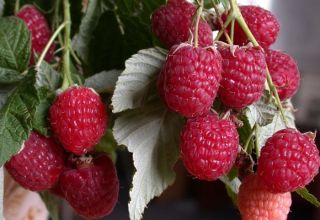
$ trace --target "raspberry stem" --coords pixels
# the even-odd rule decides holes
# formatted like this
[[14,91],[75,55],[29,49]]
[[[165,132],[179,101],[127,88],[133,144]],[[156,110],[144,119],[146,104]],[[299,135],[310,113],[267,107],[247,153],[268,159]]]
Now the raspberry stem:
[[[222,28],[223,26],[224,25],[222,20],[218,9],[214,0],[212,0],[212,4],[218,19],[219,24]],[[227,41],[229,44],[233,44],[233,41],[228,34],[224,28],[224,31],[223,32],[227,40]]]
[[198,40],[199,24],[200,20],[202,11],[203,11],[203,0],[199,0],[201,1],[197,1],[199,6],[198,7],[197,11],[196,12],[195,28],[194,33],[195,38],[194,43],[195,47],[198,47]]
[[[239,8],[236,0],[230,0],[231,12],[228,17],[227,20],[228,22],[228,18],[235,18],[235,19],[238,23],[246,35],[248,39],[252,42],[253,46],[257,47],[261,47],[257,41],[252,33],[249,28],[243,17]],[[270,89],[274,97],[275,97],[276,103],[282,117],[282,119],[286,126],[288,127],[288,123],[286,117],[284,113],[284,110],[276,88],[273,82],[269,71],[267,66],[266,71],[266,73],[268,86]]]
[[71,22],[70,9],[70,5],[69,0],[63,0],[64,16],[65,29],[64,36],[64,41],[63,60],[63,81],[62,88],[63,90],[67,88],[71,85],[73,84],[72,77],[71,79],[70,60],[70,52],[71,42],[70,38],[71,32]]
[[54,33],[51,37],[46,46],[42,52],[40,57],[36,65],[36,68],[39,68],[47,53],[53,42],[58,35],[66,25],[66,23],[62,23]]

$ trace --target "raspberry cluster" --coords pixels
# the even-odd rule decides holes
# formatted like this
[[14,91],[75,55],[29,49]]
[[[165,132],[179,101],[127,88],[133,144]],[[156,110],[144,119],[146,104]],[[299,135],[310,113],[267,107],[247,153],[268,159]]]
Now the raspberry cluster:
[[[267,84],[267,73],[270,75],[281,101],[289,99],[297,92],[300,82],[300,74],[296,63],[290,56],[283,52],[273,50],[269,48],[276,40],[280,29],[280,25],[276,18],[271,12],[256,6],[238,6],[241,13],[255,40],[255,46],[249,44],[248,30],[244,31],[242,26],[236,22],[234,29],[234,40],[230,45],[230,37],[228,42],[214,42],[209,46],[203,43],[193,44],[192,38],[193,28],[192,18],[197,17],[197,12],[191,4],[183,0],[171,0],[153,13],[152,20],[152,28],[155,34],[170,50],[158,78],[158,92],[161,98],[170,110],[176,112],[187,119],[180,135],[180,146],[181,158],[186,168],[191,175],[201,180],[212,181],[228,173],[234,165],[235,169],[242,169],[236,166],[235,162],[239,152],[239,135],[235,123],[231,119],[242,113],[242,109],[260,100]],[[261,156],[252,161],[250,172],[245,173],[238,197],[239,208],[243,219],[286,219],[290,209],[292,192],[310,183],[318,172],[320,164],[319,151],[310,135],[301,133],[295,129],[287,128],[277,132],[268,139],[261,151]],[[198,32],[200,42],[213,36],[200,28]],[[219,20],[226,21],[232,11],[226,11]],[[251,174],[254,163],[258,164],[256,174]],[[231,25],[224,32],[227,41]],[[222,109],[229,109],[233,117],[228,117],[228,112]],[[200,20],[200,25],[204,25],[205,20]],[[253,157],[245,152],[249,159]],[[222,117],[215,112],[222,113]],[[221,107],[216,109],[216,104]]]
[[[11,175],[19,184],[27,189],[34,191],[41,191],[48,190],[61,197],[67,200],[77,213],[85,218],[94,219],[110,214],[117,202],[119,189],[119,183],[115,167],[108,155],[102,153],[96,154],[92,151],[93,147],[97,144],[104,134],[106,129],[108,116],[106,107],[97,93],[92,89],[84,87],[73,86],[58,95],[56,99],[50,108],[49,113],[53,137],[45,137],[33,131],[20,150],[4,165]],[[89,156],[85,155],[89,152]]]

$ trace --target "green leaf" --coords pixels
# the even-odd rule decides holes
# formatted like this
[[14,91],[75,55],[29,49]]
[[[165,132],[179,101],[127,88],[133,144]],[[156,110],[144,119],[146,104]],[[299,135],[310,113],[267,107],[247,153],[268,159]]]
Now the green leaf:
[[92,39],[94,30],[98,24],[100,18],[102,14],[102,4],[101,0],[91,0],[88,2],[88,6],[85,15],[82,20],[79,28],[79,32],[75,35],[72,41],[73,48],[84,62],[88,64],[89,48],[90,42]]
[[265,93],[258,102],[255,103],[247,107],[246,112],[246,116],[247,114],[249,121],[250,119],[250,124],[257,124],[260,126],[264,126],[270,124],[273,120],[273,118],[277,112],[277,109],[273,102],[269,101],[269,99],[270,95],[268,91],[265,91]]
[[61,84],[61,74],[60,74],[55,70],[53,69],[51,65],[44,61],[42,61],[40,65],[36,70],[36,84],[35,84],[37,88],[44,87],[52,91],[54,91],[58,89]]
[[182,125],[182,121],[180,117],[173,113],[168,111],[159,101],[156,103],[152,103],[139,109],[123,112],[116,120],[113,129],[114,136],[119,145],[124,145],[128,147],[129,152],[133,153],[133,159],[136,172],[133,177],[132,186],[130,193],[129,214],[131,220],[140,220],[147,205],[155,196],[159,196],[168,186],[174,182],[175,174],[172,169],[179,156],[179,149],[178,147],[179,135]]
[[117,81],[122,71],[120,70],[111,70],[109,71],[103,71],[92,76],[86,79],[84,85],[88,87],[92,88],[99,93],[109,93],[113,92]]
[[40,192],[39,194],[41,198],[45,204],[49,212],[51,220],[59,220],[59,205],[60,203],[58,198],[54,196],[50,193],[47,191],[43,191],[45,192]]
[[10,92],[13,88],[12,86],[1,86],[0,89],[0,110],[1,110],[6,101],[8,96]]
[[116,84],[115,90],[112,99],[112,105],[114,113],[120,112],[128,109],[132,109],[140,107],[144,105],[148,99],[153,88],[155,88],[155,83],[161,67],[165,60],[166,56],[166,51],[159,48],[152,48],[139,51],[139,52],[126,61],[125,66],[125,70],[121,74]]
[[6,103],[3,107],[0,112],[0,167],[14,154],[20,150],[23,143],[28,137],[32,129],[32,122],[33,116],[35,112],[35,108],[38,103],[37,91],[34,86],[35,80],[34,74],[28,74],[24,80],[11,94],[8,98]]
[[0,18],[0,74],[0,83],[10,83],[18,81],[21,79],[21,73],[26,70],[29,63],[31,44],[30,33],[27,28],[25,24],[22,20],[15,17],[7,17],[3,18]]
[[305,188],[302,188],[295,191],[298,195],[299,195],[304,199],[306,200],[313,205],[318,208],[320,208],[320,203],[318,199]]

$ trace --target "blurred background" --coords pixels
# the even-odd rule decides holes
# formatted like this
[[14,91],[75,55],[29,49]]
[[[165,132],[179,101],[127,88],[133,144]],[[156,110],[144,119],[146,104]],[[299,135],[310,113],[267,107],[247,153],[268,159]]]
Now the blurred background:
[[[245,1],[237,1],[241,4],[253,4],[258,5],[272,11],[280,21],[281,27],[280,35],[276,43],[273,48],[285,51],[295,58],[298,64],[302,78],[300,90],[293,100],[296,110],[296,125],[302,132],[320,130],[320,27],[319,23],[320,19],[320,13],[317,12],[320,8],[320,1],[314,0],[309,0],[303,3],[299,0],[293,0],[281,1],[275,0]],[[175,184],[168,189],[162,196],[153,200],[145,211],[144,220],[213,220],[232,220],[240,219],[239,213],[227,196],[224,186],[220,181],[210,182],[202,182],[192,179],[187,173],[179,161],[175,167],[177,174],[177,178]],[[132,176],[131,163],[131,157],[125,152],[120,152],[117,165],[121,186],[119,202],[114,211],[107,219],[116,220],[124,220],[129,219],[127,209],[128,199],[128,193]],[[320,220],[320,211],[293,193],[293,203],[288,220]],[[320,198],[320,179],[319,177],[307,187],[313,194]],[[67,220],[72,219],[82,219],[75,216],[66,204],[63,208],[63,219]],[[319,136],[317,139],[317,145],[320,146]]]

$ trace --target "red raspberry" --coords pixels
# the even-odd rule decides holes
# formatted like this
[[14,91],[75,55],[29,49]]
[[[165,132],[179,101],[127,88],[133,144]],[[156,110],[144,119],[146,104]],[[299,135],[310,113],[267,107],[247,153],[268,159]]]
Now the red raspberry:
[[194,47],[190,45],[182,43],[171,48],[161,72],[159,84],[163,81],[162,85],[158,85],[159,93],[165,97],[163,97],[168,107],[172,110],[179,113],[184,116],[188,117],[192,117],[206,113],[210,110],[217,93],[221,76],[221,57],[218,51],[212,48],[208,48],[206,49],[198,47]]
[[13,178],[22,186],[27,189],[34,191],[41,191],[49,189],[53,187],[57,182],[61,173],[62,173],[64,166],[64,153],[62,149],[56,144],[52,138],[47,138],[36,133],[32,132],[28,139],[24,143],[22,150],[12,157],[5,165],[6,168]]
[[[32,65],[35,63],[34,58],[34,54],[40,55],[48,42],[50,39],[52,35],[52,33],[47,22],[46,18],[39,12],[37,8],[31,5],[26,5],[15,15],[18,17],[23,20],[26,24],[28,28],[31,33],[32,39],[32,53],[30,60],[30,64]],[[55,48],[55,45],[53,44],[48,51],[45,57],[45,60],[49,62],[53,59],[54,52]]]
[[[152,15],[152,29],[155,34],[160,40],[163,44],[169,48],[176,44],[188,41],[192,29],[193,16],[196,11],[196,7],[192,4],[184,0],[169,0],[167,4],[162,6],[155,11]],[[213,38],[212,31],[210,27],[204,20],[200,20],[198,33],[199,37],[199,45],[204,47],[209,46],[213,44]]]
[[[258,42],[263,48],[267,48],[276,41],[278,35],[280,30],[280,26],[278,21],[276,17],[269,11],[257,6],[253,6],[239,6],[243,17],[252,33],[255,37]],[[249,41],[246,35],[243,31],[239,24],[236,21],[234,32],[234,43],[238,45],[246,45]],[[223,16],[223,20],[226,20],[226,16]]]
[[313,140],[306,134],[302,134],[298,131],[294,129],[288,128],[289,129],[284,129],[277,132],[271,137],[267,141],[261,151],[261,155],[258,161],[258,168],[257,172],[259,177],[265,184],[269,191],[276,193],[280,193],[294,191],[306,185],[311,182],[318,172],[320,161],[319,152]]
[[218,92],[219,96],[224,104],[230,107],[235,108],[242,108],[247,106],[259,100],[263,93],[266,77],[266,63],[264,55],[262,51],[256,48],[236,47],[232,53],[231,48],[227,47],[221,47],[219,50],[223,59],[222,64],[222,79],[220,83],[220,87]]
[[93,148],[95,144],[97,144],[103,135],[107,125],[107,115],[106,108],[99,95],[89,88],[81,87],[71,87],[58,96],[50,109],[50,118],[52,129],[55,134],[65,149],[77,155],[81,155],[84,154]]
[[277,88],[278,93],[281,100],[285,100],[292,97],[297,91],[299,87],[300,83],[300,75],[299,70],[296,63],[294,59],[285,53],[278,51],[272,50],[268,50],[266,54],[266,60],[272,79],[274,83]]
[[219,119],[216,114],[209,113],[209,114],[189,119],[181,132],[180,141],[181,157],[187,170],[194,176],[202,180],[212,181],[225,174],[231,169],[236,159],[238,151],[239,139],[236,127],[230,120],[223,119]]
[[75,169],[73,169],[63,172],[60,179],[60,186],[65,198],[80,216],[91,219],[101,218],[106,215],[110,214],[118,201],[119,183],[115,167],[112,161],[107,155],[103,154],[96,157],[89,163],[81,164]]
[[276,193],[278,194],[271,193],[265,189],[263,184],[259,180],[256,175],[250,175],[245,178],[242,183],[239,190],[238,199],[238,203],[241,216],[243,220],[286,220],[289,212],[292,201],[291,197],[291,193]]

